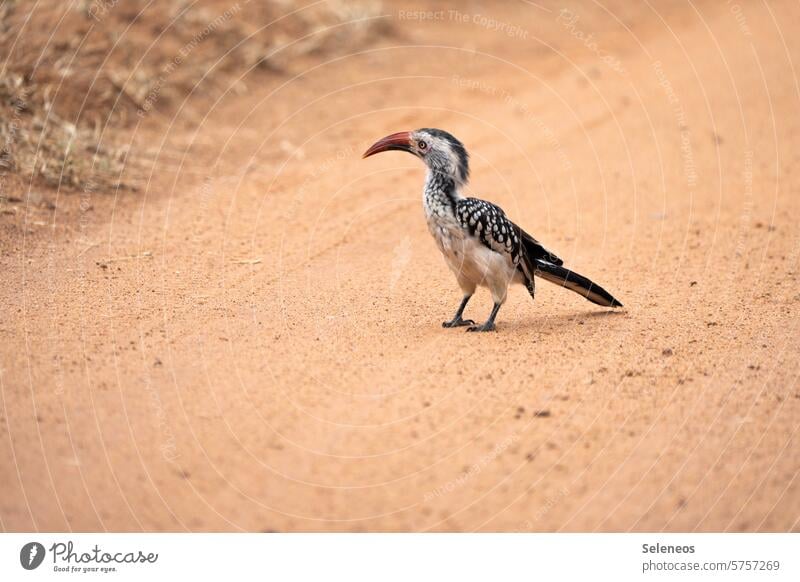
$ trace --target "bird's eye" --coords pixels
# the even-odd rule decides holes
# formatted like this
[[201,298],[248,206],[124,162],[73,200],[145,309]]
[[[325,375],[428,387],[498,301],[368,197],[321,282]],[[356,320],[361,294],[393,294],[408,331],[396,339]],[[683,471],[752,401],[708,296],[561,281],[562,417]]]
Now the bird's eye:
[[427,149],[427,145],[425,141],[420,140],[418,143],[418,148],[421,150],[425,150]]

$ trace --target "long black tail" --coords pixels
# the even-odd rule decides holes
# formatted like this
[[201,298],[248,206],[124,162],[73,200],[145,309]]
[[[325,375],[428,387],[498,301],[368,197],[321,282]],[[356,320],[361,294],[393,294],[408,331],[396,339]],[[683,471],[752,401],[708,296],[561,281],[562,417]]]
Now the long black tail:
[[584,297],[591,302],[605,307],[622,307],[622,304],[609,293],[601,287],[587,278],[562,266],[553,264],[545,260],[537,259],[533,261],[534,274],[554,284],[562,286]]

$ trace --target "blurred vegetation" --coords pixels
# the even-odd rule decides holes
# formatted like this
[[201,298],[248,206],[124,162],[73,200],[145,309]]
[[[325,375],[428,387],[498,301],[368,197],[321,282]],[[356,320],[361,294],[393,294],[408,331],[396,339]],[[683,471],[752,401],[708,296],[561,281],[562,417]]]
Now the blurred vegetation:
[[379,2],[332,0],[296,13],[290,1],[255,2],[215,0],[156,2],[149,0],[88,0],[36,3],[25,0],[0,0],[0,178],[11,176],[39,181],[54,187],[105,189],[137,189],[136,165],[147,165],[125,140],[125,128],[151,113],[166,114],[192,92],[213,98],[227,90],[246,92],[241,74],[254,69],[275,75],[291,69],[296,59],[368,42],[383,30]]

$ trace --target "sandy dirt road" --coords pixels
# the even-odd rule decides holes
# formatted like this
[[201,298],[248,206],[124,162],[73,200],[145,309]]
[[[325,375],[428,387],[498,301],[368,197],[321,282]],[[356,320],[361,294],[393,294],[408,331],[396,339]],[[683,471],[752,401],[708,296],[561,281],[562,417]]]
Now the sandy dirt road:
[[[0,216],[0,305],[0,529],[11,530],[483,531],[800,530],[800,360],[800,232],[800,88],[796,77],[800,46],[797,3],[541,6],[520,3],[470,4],[420,20],[413,3],[385,7],[394,32],[377,45],[300,64],[290,75],[245,79],[250,91],[211,103],[194,96],[172,119],[150,114],[132,130],[131,140],[158,153],[145,192],[39,192],[45,203]],[[422,166],[400,152],[360,160],[365,147],[386,133],[429,126],[445,128],[463,140],[472,154],[471,194],[496,202],[576,269],[598,281],[625,302],[626,310],[611,314],[542,281],[535,304],[516,288],[498,317],[498,333],[476,335],[440,328],[459,303],[460,292],[428,234],[421,211]],[[468,317],[485,318],[491,302],[484,290],[469,304]]]

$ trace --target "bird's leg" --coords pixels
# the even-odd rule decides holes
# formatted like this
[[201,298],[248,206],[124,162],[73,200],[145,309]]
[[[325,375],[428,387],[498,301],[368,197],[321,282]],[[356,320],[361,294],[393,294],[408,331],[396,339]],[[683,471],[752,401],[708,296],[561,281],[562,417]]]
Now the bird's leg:
[[495,325],[494,321],[499,310],[502,304],[495,302],[492,310],[489,317],[485,323],[479,326],[468,327],[467,332],[480,332],[495,331]]
[[442,323],[442,327],[449,328],[476,324],[473,320],[465,320],[461,318],[464,310],[472,295],[464,295],[464,296],[460,305],[453,319]]

